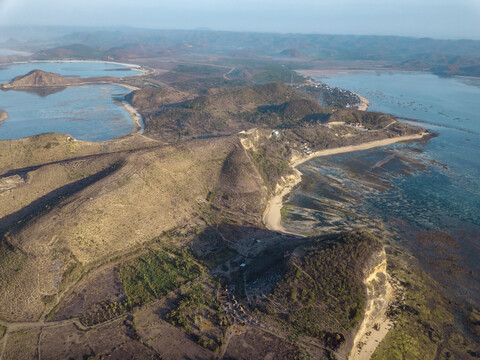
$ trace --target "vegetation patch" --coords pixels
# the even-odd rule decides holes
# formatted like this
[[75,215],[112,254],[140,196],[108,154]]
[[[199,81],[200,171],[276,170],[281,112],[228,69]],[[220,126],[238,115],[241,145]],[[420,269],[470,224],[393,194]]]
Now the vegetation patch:
[[282,221],[287,222],[290,220],[289,214],[292,209],[292,205],[283,205],[280,211]]
[[27,259],[27,255],[24,254],[17,249],[12,246],[8,241],[8,235],[4,235],[6,236],[0,241],[0,269],[3,269],[0,273],[0,289],[6,288],[14,279],[16,274],[19,274],[22,270]]
[[288,174],[291,170],[290,165],[287,159],[290,153],[290,149],[283,144],[272,139],[270,139],[266,144],[258,146],[256,150],[251,150],[250,153],[253,161],[268,188],[273,188],[279,180],[281,176]]
[[362,286],[364,269],[374,252],[380,251],[382,246],[376,238],[364,232],[353,232],[319,239],[318,249],[307,253],[303,259],[293,257],[288,261],[286,275],[277,285],[270,297],[266,307],[267,314],[273,315],[276,320],[285,325],[296,335],[306,335],[322,340],[328,348],[335,350],[344,342],[348,331],[355,327],[363,317],[365,302],[365,290]]
[[147,253],[124,265],[118,270],[120,279],[124,290],[126,305],[131,306],[141,305],[165,295],[169,292],[190,281],[198,277],[203,273],[203,269],[194,259],[191,253],[185,249],[169,249],[165,248],[157,251],[152,250]]
[[212,283],[197,284],[189,288],[179,301],[175,309],[167,315],[167,320],[173,324],[180,327],[188,334],[195,338],[200,345],[214,351],[218,350],[224,343],[224,335],[231,323],[221,305],[218,299],[218,293],[220,289],[220,284],[216,282]]

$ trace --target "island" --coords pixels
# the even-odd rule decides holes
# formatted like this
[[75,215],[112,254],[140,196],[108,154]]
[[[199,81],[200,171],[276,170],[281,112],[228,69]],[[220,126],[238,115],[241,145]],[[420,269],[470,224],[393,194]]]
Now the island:
[[26,88],[33,87],[67,86],[70,85],[77,84],[80,80],[76,79],[67,78],[58,74],[43,71],[39,70],[33,70],[25,75],[20,75],[16,77],[10,82],[2,84],[1,87],[4,89]]
[[7,112],[3,110],[0,110],[0,122],[5,120],[9,117]]
[[96,84],[115,83],[119,81],[118,78],[110,77],[106,77],[76,78],[66,77],[59,74],[45,71],[36,69],[38,70],[33,70],[24,75],[17,76],[7,83],[0,84],[0,89],[7,90],[23,90],[27,91],[31,90],[34,91],[40,89],[44,89],[48,91],[51,88],[64,88],[70,86],[74,86],[88,84]]

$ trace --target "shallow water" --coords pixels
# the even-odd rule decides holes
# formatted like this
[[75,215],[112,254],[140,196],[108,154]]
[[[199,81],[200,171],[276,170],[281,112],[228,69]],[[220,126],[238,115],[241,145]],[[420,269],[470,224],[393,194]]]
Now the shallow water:
[[[453,262],[464,267],[466,272],[473,270],[464,280],[453,285],[462,297],[469,291],[471,299],[480,300],[480,265],[477,260],[480,256],[480,100],[480,81],[475,79],[441,78],[430,74],[361,72],[334,77],[316,78],[331,86],[335,86],[354,91],[368,98],[371,102],[370,110],[383,112],[410,119],[410,123],[424,127],[440,135],[427,142],[415,142],[408,144],[396,144],[385,147],[315,159],[302,165],[299,169],[305,175],[300,188],[291,195],[290,202],[293,206],[291,220],[285,227],[292,231],[306,231],[318,233],[365,226],[372,227],[377,219],[394,227],[409,239],[411,247],[416,248],[415,238],[420,231],[444,231],[452,235],[459,241],[460,247],[450,252],[463,260]],[[465,285],[460,292],[460,284]]]
[[116,95],[122,96],[129,92],[126,88],[114,85],[87,85],[68,88],[58,93],[43,97],[36,94],[20,91],[0,91],[0,108],[8,112],[10,118],[0,123],[0,140],[16,139],[47,132],[58,132],[72,135],[76,139],[88,141],[102,141],[127,134],[132,131],[133,125],[130,114],[121,106],[114,103],[112,96]]
[[[16,139],[48,132],[58,132],[72,135],[76,139],[88,141],[102,141],[128,134],[134,128],[130,114],[113,99],[116,97],[121,98],[131,90],[115,85],[83,85],[73,87],[53,89],[47,88],[37,92],[13,91],[15,90],[4,91],[0,90],[0,109],[8,112],[9,118],[0,123],[0,140]],[[0,69],[0,82],[10,81],[15,76],[24,74],[34,69],[41,69],[45,71],[54,72],[66,76],[84,77],[107,76],[123,77],[129,75],[137,75],[139,71],[134,71],[127,67],[115,64],[96,62],[52,62],[44,63],[15,64],[5,69]]]
[[[369,111],[379,111],[416,120],[409,123],[424,127],[439,134],[425,145],[409,145],[418,149],[416,157],[428,164],[428,172],[418,172],[416,176],[395,176],[392,180],[393,187],[383,197],[373,197],[367,202],[374,206],[378,206],[382,212],[388,207],[390,212],[407,215],[412,211],[424,213],[431,228],[438,228],[446,226],[439,214],[454,217],[480,226],[480,100],[480,79],[442,78],[434,75],[421,73],[380,73],[368,72],[351,75],[319,79],[330,85],[349,89],[369,98],[371,104]],[[374,150],[346,155],[355,158],[369,157]],[[398,203],[409,206],[389,206],[394,196],[404,200]],[[343,162],[342,157],[332,157],[332,161]],[[389,148],[404,148],[404,145],[394,145]],[[413,216],[410,221],[416,221]]]

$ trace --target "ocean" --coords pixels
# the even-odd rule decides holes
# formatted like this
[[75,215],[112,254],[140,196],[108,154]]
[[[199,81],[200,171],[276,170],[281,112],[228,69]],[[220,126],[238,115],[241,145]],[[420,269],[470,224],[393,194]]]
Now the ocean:
[[[284,226],[289,231],[316,234],[361,227],[387,226],[401,233],[409,249],[418,257],[419,261],[435,275],[435,259],[449,270],[454,267],[459,274],[458,282],[446,284],[454,295],[458,295],[467,303],[474,304],[480,302],[480,171],[480,80],[464,78],[442,78],[431,74],[421,73],[353,72],[349,73],[324,73],[314,78],[331,86],[350,90],[368,98],[371,103],[368,111],[379,111],[397,116],[401,120],[427,129],[439,135],[428,140],[397,144],[385,147],[315,159],[303,164],[299,169],[304,175],[301,184],[292,194],[288,202],[291,206],[290,219]],[[441,233],[453,237],[451,247],[439,249],[438,244],[428,247],[421,241],[422,235],[429,234],[434,237]]]

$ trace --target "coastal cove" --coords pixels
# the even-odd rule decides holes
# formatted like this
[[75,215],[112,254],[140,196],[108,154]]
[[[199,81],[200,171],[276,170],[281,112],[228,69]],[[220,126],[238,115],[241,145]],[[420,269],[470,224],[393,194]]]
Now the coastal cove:
[[[85,84],[76,86],[62,87],[55,87],[0,91],[0,108],[9,114],[9,118],[0,123],[0,140],[16,139],[48,132],[59,132],[68,134],[79,140],[90,141],[103,141],[128,134],[142,129],[141,119],[128,108],[123,105],[121,99],[131,90],[117,84]],[[15,76],[24,75],[30,71],[38,69],[74,78],[101,77],[109,77],[118,78],[141,74],[140,71],[123,64],[81,61],[83,62],[37,62],[13,64],[0,70],[0,82],[4,83],[12,80]]]

